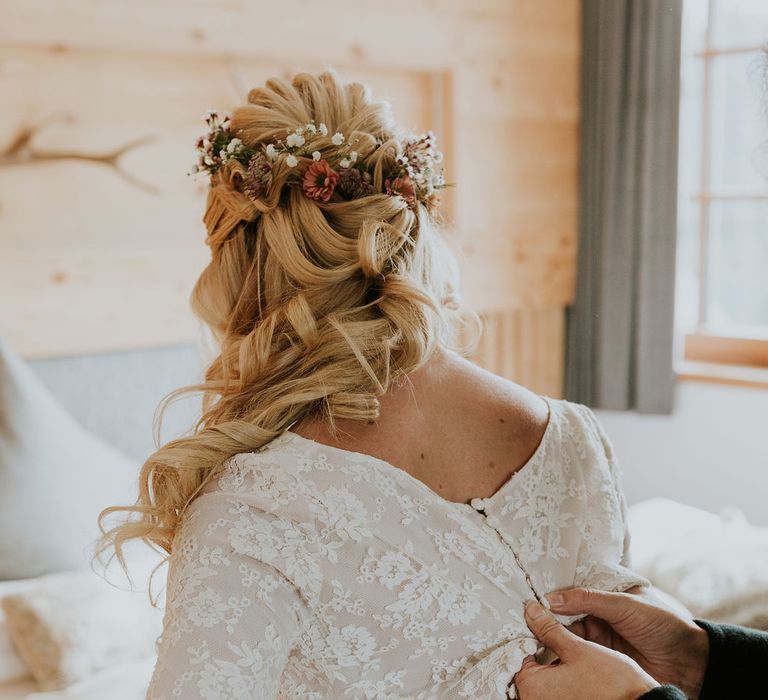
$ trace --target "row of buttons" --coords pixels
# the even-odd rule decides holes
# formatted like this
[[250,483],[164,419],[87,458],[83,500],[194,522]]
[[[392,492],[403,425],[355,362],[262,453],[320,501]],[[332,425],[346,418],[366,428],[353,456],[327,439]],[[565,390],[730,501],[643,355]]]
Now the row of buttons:
[[494,530],[499,538],[509,549],[514,559],[517,566],[523,575],[530,590],[536,600],[543,604],[542,599],[537,592],[529,573],[520,561],[517,553],[515,549],[504,534],[492,524],[485,510],[491,499],[478,497],[472,498],[469,505],[475,510],[482,514],[488,526]]
[[[497,534],[499,538],[509,549],[514,559],[517,566],[524,577],[527,585],[536,600],[543,604],[543,599],[538,595],[528,572],[522,565],[515,550],[507,539],[498,528],[495,527],[489,520],[485,509],[492,499],[486,498],[475,497],[471,499],[469,505],[475,510],[479,512],[485,517],[485,521]],[[510,683],[507,688],[506,697],[511,700],[515,700],[517,696],[514,684]]]
[[485,508],[490,499],[476,497],[471,499],[470,504],[474,509],[479,511],[481,510],[485,510]]

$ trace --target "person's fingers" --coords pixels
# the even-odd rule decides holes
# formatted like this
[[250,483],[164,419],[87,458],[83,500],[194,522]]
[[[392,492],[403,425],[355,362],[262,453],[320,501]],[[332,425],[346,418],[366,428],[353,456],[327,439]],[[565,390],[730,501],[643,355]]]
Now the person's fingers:
[[584,620],[580,620],[571,624],[567,628],[570,632],[582,639],[588,639],[587,635],[587,631]]
[[593,616],[589,616],[583,619],[585,631],[585,639],[591,642],[599,644],[605,647],[612,647],[613,635],[613,631],[610,625],[603,620]]
[[525,617],[528,627],[538,640],[562,659],[567,661],[569,657],[582,641],[564,627],[537,601],[530,601],[525,607]]
[[527,656],[524,660],[520,668],[513,678],[513,682],[518,685],[523,684],[534,674],[545,667],[539,664],[534,656]]
[[518,673],[526,672],[541,666],[533,655],[529,655],[524,659],[520,669]]
[[628,607],[637,603],[636,597],[631,594],[623,593],[606,592],[583,588],[576,588],[549,593],[546,597],[551,609],[555,612],[566,615],[587,613],[612,624],[618,622],[626,616]]

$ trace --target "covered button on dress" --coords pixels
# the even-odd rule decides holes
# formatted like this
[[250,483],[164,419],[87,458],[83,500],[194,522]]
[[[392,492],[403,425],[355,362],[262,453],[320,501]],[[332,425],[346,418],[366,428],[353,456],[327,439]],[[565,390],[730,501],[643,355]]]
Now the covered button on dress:
[[288,430],[258,451],[234,455],[185,512],[170,557],[164,625],[147,699],[284,700],[499,700],[516,695],[512,680],[525,657],[540,648],[523,620],[523,602],[564,587],[588,586],[605,590],[623,590],[649,582],[629,569],[626,509],[611,445],[591,410],[579,404],[545,397],[551,411],[545,434],[531,459],[489,498],[476,498],[465,504],[447,501],[409,473],[375,457],[321,444]]

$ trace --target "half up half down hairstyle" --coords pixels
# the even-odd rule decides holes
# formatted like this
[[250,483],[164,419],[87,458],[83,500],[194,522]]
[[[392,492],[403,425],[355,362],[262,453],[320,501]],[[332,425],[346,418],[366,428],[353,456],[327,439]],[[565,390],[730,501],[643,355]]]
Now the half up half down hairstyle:
[[[273,169],[270,186],[259,200],[250,199],[237,185],[244,176],[242,164],[230,160],[212,176],[204,219],[212,255],[190,295],[193,312],[212,330],[219,353],[206,369],[203,382],[176,390],[163,399],[156,421],[156,429],[169,402],[186,393],[202,393],[202,414],[190,433],[160,446],[142,465],[136,504],[106,508],[100,515],[103,536],[98,551],[113,550],[124,567],[123,544],[137,538],[169,553],[184,510],[230,456],[259,449],[306,415],[323,416],[333,428],[335,419],[376,420],[379,414],[378,395],[425,363],[439,346],[452,346],[458,301],[455,283],[455,261],[436,229],[431,205],[420,201],[411,207],[403,198],[382,193],[346,200],[313,200],[296,187],[283,187],[288,168],[279,162]],[[271,143],[308,121],[327,124],[330,133],[342,132],[355,140],[357,152],[371,172],[376,192],[382,192],[382,178],[396,156],[396,145],[402,138],[386,102],[374,100],[365,85],[342,81],[332,70],[318,75],[299,73],[290,81],[274,79],[248,93],[248,103],[231,112],[231,131],[250,146]],[[114,527],[105,527],[112,514],[124,515]],[[321,150],[331,152],[334,146],[329,137]]]

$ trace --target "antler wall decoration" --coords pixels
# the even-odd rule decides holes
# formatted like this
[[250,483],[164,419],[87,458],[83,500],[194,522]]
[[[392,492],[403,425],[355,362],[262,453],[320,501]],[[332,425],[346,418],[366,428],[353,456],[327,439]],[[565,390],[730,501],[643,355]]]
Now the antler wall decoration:
[[[155,140],[154,136],[147,136],[131,141],[112,151],[100,154],[91,154],[73,151],[51,151],[35,149],[32,143],[33,138],[49,123],[55,119],[51,118],[34,125],[21,127],[6,147],[0,150],[0,168],[37,163],[52,162],[64,160],[76,160],[93,162],[110,167],[121,177],[131,184],[147,192],[154,194],[159,194],[159,190],[152,185],[141,180],[122,168],[120,158],[128,151],[146,144]],[[60,120],[73,121],[71,116],[55,118]]]

